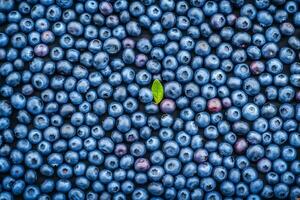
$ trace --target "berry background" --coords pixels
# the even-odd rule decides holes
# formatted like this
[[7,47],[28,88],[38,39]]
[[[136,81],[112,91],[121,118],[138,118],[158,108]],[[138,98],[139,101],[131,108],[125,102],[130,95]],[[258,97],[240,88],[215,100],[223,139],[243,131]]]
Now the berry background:
[[[0,199],[117,199],[250,199],[295,199],[300,196],[300,163],[299,159],[300,135],[299,131],[300,111],[300,21],[299,0],[256,0],[252,1],[236,0],[211,1],[199,0],[182,1],[168,0],[115,1],[29,0],[0,0]],[[163,88],[163,99],[155,103],[154,80],[158,80]]]

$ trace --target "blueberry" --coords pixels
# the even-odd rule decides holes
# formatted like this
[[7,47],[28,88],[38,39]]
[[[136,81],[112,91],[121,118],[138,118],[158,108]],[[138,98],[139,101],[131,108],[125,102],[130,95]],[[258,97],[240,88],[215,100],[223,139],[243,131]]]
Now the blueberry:
[[136,160],[135,163],[135,170],[143,172],[143,171],[147,171],[150,167],[149,161],[148,160],[143,158],[140,158]]
[[220,100],[217,98],[212,98],[214,99],[210,99],[207,103],[207,107],[210,112],[217,112],[221,111],[222,107]]

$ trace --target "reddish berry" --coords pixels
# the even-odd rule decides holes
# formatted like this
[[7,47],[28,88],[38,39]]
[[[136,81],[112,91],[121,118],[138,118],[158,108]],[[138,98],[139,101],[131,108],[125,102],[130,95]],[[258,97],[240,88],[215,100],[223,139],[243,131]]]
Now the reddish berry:
[[161,102],[160,107],[161,111],[165,113],[173,113],[175,111],[176,107],[175,102],[171,99],[165,99]]
[[207,106],[209,111],[212,112],[220,112],[222,110],[222,106],[221,101],[217,98],[213,98],[214,99],[210,99],[208,102]]
[[248,146],[248,145],[247,141],[243,138],[239,138],[241,139],[238,139],[234,146],[235,152],[239,154],[241,154],[245,152]]

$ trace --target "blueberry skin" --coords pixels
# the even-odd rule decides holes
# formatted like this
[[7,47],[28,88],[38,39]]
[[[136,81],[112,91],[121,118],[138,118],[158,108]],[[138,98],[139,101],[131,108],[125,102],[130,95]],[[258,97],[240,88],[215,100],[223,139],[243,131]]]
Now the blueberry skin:
[[232,196],[234,193],[235,187],[233,183],[229,181],[223,181],[225,182],[221,183],[220,189],[222,194],[226,196]]
[[[299,42],[294,36],[299,26],[298,2],[277,0],[273,2],[266,0],[256,0],[252,3],[241,1],[230,2],[224,1],[163,1],[156,3],[152,0],[129,2],[123,0],[99,3],[93,0],[82,2],[48,0],[21,2],[7,0],[0,3],[0,24],[7,24],[0,36],[0,74],[3,80],[0,91],[3,98],[0,103],[0,129],[4,131],[0,138],[0,172],[8,175],[2,181],[0,197],[11,200],[16,195],[23,195],[23,199],[47,199],[52,191],[57,190],[52,199],[127,199],[164,199],[230,199],[234,196],[240,199],[276,198],[280,199],[293,198],[300,194],[298,187],[299,162],[295,160],[300,142],[297,122],[300,118],[300,107],[293,103],[300,99],[298,90],[300,68],[297,63],[298,58]],[[154,79],[159,79],[164,85],[164,98],[159,105],[153,104],[153,96],[150,86]],[[277,45],[285,36],[289,36],[287,46]],[[48,178],[36,186],[39,174]],[[59,179],[55,182],[50,178],[55,172]],[[258,173],[266,173],[265,179],[258,178]],[[284,65],[290,65],[290,76],[285,69]],[[239,9],[239,15],[233,14],[233,8]],[[69,180],[74,177],[74,188]],[[261,58],[266,59],[266,63],[260,62]],[[90,186],[93,191],[86,192]]]

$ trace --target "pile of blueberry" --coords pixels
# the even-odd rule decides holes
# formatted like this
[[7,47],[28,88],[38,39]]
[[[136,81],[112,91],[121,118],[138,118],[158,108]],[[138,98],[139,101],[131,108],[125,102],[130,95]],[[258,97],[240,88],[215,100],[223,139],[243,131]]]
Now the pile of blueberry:
[[[192,200],[234,200],[287,199],[296,200],[300,195],[300,0],[85,0],[0,0],[0,200],[22,199],[27,200],[110,200],[161,200],[165,199]],[[156,102],[152,87],[154,79],[163,85],[162,102]]]

